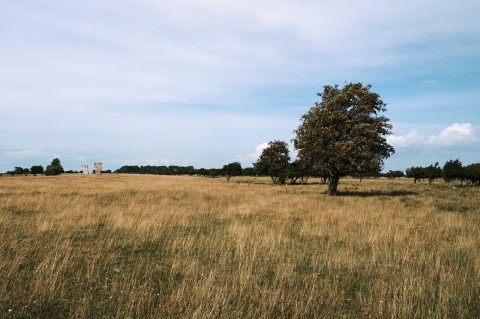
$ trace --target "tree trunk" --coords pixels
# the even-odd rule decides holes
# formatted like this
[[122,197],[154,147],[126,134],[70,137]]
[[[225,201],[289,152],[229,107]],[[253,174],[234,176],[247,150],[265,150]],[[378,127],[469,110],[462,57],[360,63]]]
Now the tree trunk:
[[337,191],[337,188],[340,176],[336,175],[332,175],[334,176],[330,176],[328,180],[328,185],[327,194],[330,195],[336,195]]
[[272,175],[270,176],[272,180],[272,185],[273,185],[277,184],[276,177]]
[[250,181],[249,181],[248,185],[249,185],[258,178],[258,175],[257,175]]

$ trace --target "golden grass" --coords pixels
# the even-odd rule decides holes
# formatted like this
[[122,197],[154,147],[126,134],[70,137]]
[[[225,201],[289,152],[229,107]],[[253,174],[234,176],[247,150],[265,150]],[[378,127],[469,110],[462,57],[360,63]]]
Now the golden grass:
[[325,187],[313,184],[301,186],[271,186],[266,179],[248,186],[246,178],[238,178],[227,185],[223,179],[174,176],[104,175],[100,176],[64,175],[56,177],[0,177],[0,318],[480,318],[480,188],[450,188],[441,181],[427,189],[425,184],[414,184],[409,180],[390,181],[384,180],[342,180],[339,188],[340,196],[329,197],[324,194]]

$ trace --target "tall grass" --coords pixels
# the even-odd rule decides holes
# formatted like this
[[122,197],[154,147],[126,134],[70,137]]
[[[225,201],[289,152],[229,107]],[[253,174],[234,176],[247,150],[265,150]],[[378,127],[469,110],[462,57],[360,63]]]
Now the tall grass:
[[476,188],[451,188],[440,182],[430,187],[405,180],[392,182],[384,180],[341,180],[338,197],[324,195],[325,187],[312,184],[303,186],[271,186],[265,181],[250,185],[240,178],[228,184],[223,180],[195,177],[119,175],[85,176],[64,175],[56,177],[0,177],[0,318],[480,318],[480,190]]

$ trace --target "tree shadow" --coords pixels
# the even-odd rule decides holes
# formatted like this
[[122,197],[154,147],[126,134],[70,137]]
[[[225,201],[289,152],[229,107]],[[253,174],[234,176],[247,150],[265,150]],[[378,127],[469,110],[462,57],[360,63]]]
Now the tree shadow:
[[362,197],[376,197],[380,196],[397,197],[413,195],[417,195],[419,193],[412,191],[405,191],[401,190],[391,191],[350,191],[346,190],[348,191],[337,191],[336,197],[337,196],[341,196]]

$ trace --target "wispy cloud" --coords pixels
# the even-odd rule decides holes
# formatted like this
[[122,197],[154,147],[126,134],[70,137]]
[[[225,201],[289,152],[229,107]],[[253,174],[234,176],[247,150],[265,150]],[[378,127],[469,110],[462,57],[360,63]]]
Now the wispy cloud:
[[411,130],[408,134],[396,136],[397,135],[392,135],[387,137],[387,142],[394,146],[395,147],[402,148],[421,145],[424,141],[424,137],[415,129]]

